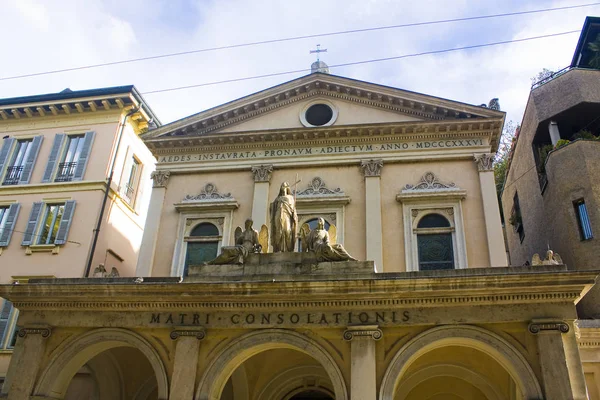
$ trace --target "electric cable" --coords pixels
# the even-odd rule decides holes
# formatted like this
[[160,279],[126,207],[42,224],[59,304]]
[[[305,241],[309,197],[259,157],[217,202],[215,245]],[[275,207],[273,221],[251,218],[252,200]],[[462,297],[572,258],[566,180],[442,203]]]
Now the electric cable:
[[30,77],[89,69],[158,59],[192,54],[230,49],[299,40],[366,32],[403,28],[430,25],[486,19],[539,13],[566,10],[600,5],[599,2],[574,5],[525,11],[511,12],[458,18],[401,24],[357,29],[331,32],[312,34],[283,38],[243,43],[207,48],[143,57],[80,66],[47,71],[4,77],[0,77],[0,81],[20,79]]

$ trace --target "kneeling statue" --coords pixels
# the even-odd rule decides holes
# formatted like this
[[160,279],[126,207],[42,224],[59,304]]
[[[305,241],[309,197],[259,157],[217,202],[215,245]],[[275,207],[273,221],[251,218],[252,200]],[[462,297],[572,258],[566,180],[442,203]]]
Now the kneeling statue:
[[329,233],[324,228],[324,218],[318,218],[317,227],[313,230],[307,233],[309,229],[307,223],[302,227],[303,245],[304,251],[310,251],[315,253],[318,261],[349,261],[347,260],[358,261],[346,251],[342,245],[330,243]]
[[259,243],[259,239],[258,232],[252,228],[253,223],[252,219],[247,219],[245,222],[245,229],[243,232],[240,226],[237,227],[234,234],[235,238],[235,246],[225,246],[221,248],[221,254],[213,260],[206,262],[206,264],[218,265],[238,263],[236,264],[243,264],[248,255],[252,253],[260,253],[262,247]]

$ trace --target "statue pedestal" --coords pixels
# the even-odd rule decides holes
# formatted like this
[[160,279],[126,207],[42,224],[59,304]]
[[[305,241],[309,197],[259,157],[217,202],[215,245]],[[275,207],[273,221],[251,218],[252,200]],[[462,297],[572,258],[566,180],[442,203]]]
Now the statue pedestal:
[[317,262],[315,254],[306,252],[300,253],[282,253],[250,254],[247,258],[245,264],[205,265],[194,265],[189,267],[188,276],[196,278],[216,278],[231,277],[246,278],[262,276],[282,275],[297,276],[341,275],[372,274],[375,270],[373,261],[351,261],[329,262]]

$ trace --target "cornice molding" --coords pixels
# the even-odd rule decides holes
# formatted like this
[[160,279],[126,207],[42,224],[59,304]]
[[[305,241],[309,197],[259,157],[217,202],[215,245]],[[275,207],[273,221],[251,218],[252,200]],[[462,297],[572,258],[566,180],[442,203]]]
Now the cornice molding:
[[[90,191],[99,190],[104,191],[106,187],[106,182],[102,181],[79,181],[75,182],[68,182],[38,183],[33,183],[21,185],[14,185],[0,186],[0,196],[17,196],[29,194],[61,193],[68,192]],[[111,187],[111,193],[113,190]]]
[[155,156],[195,153],[204,153],[230,151],[243,151],[261,150],[284,147],[291,148],[313,146],[331,146],[351,144],[374,143],[381,144],[399,141],[440,140],[457,140],[469,138],[489,138],[491,142],[484,147],[493,148],[495,139],[495,123],[485,123],[477,124],[446,124],[437,126],[389,125],[381,126],[377,125],[316,128],[311,132],[307,132],[306,128],[300,129],[246,132],[242,134],[221,134],[209,137],[165,138],[144,142]]

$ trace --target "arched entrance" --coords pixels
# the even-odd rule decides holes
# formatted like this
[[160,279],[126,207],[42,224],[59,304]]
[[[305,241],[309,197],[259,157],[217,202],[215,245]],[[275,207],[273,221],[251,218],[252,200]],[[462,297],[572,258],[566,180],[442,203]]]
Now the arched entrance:
[[134,332],[123,329],[98,329],[86,333],[64,343],[55,351],[55,355],[42,373],[34,392],[38,396],[60,399],[88,398],[102,400],[106,399],[163,400],[168,399],[168,381],[164,366],[158,354],[146,340]]
[[235,385],[240,383],[239,370],[243,371],[247,383],[246,398],[256,398],[268,400],[312,399],[321,400],[332,398],[343,400],[347,399],[346,384],[339,368],[331,354],[317,342],[297,332],[280,329],[268,329],[249,333],[235,340],[214,357],[200,381],[196,396],[196,400],[246,400],[235,395],[235,391],[245,392]]
[[498,400],[506,398],[542,398],[541,388],[531,368],[522,355],[511,345],[501,337],[489,331],[473,326],[443,326],[431,329],[417,336],[401,348],[391,362],[383,378],[380,393],[380,400],[409,400],[425,398],[433,400],[449,399],[458,400],[465,399]]

